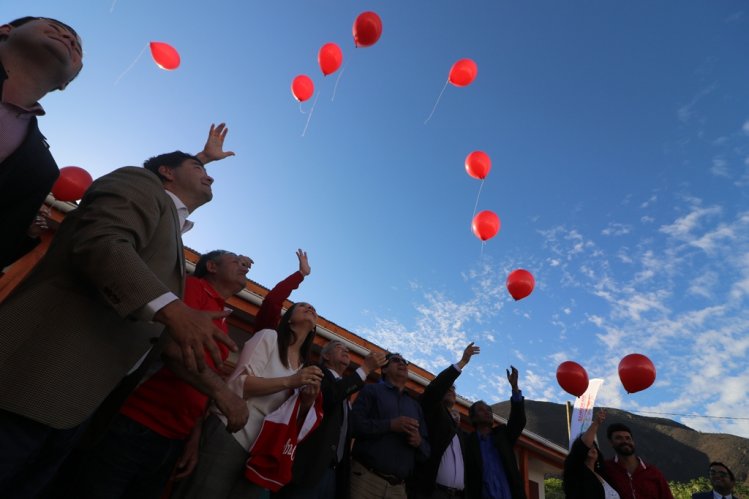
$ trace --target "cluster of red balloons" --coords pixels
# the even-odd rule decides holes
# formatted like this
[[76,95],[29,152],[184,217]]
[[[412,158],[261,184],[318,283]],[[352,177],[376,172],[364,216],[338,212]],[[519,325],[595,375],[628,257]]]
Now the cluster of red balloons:
[[[367,47],[375,44],[379,39],[382,33],[382,21],[376,13],[367,11],[362,13],[355,19],[352,30],[354,41],[356,47]],[[323,75],[327,76],[334,73],[341,67],[343,60],[343,52],[337,43],[330,42],[323,45],[318,52],[318,64]],[[312,79],[303,73],[292,79],[291,91],[293,96],[298,102],[303,102],[311,98],[314,93],[314,84]]]
[[75,201],[82,198],[84,194],[93,182],[91,175],[84,169],[76,166],[68,166],[60,169],[60,173],[59,177],[52,187],[52,193],[55,198],[60,201]]
[[[656,370],[652,361],[643,354],[633,353],[622,358],[618,367],[618,372],[620,380],[627,393],[635,393],[647,389],[654,383],[656,376]],[[558,367],[556,373],[557,380],[561,388],[572,395],[579,397],[587,390],[589,382],[587,371],[579,364],[572,361],[564,361]]]

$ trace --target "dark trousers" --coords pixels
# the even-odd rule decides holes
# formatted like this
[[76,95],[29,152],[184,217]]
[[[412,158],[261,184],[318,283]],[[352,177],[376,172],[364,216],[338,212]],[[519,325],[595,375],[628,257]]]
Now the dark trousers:
[[51,480],[78,440],[86,427],[85,423],[70,429],[59,430],[18,415],[0,409],[0,493],[3,497],[15,499],[36,498]]
[[71,469],[76,476],[66,478],[66,490],[57,492],[57,497],[73,497],[81,499],[122,499],[126,498],[149,499],[158,499],[163,491],[174,467],[184,448],[184,440],[168,439],[124,415],[118,414],[111,423],[106,433],[94,447],[77,455],[78,462]]

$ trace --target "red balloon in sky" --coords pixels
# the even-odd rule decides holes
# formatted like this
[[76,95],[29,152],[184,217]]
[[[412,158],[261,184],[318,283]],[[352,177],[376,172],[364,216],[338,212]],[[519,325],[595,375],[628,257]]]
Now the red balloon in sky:
[[478,69],[476,63],[470,59],[461,59],[453,65],[449,73],[449,82],[455,86],[462,87],[469,85],[473,82],[477,75]]
[[382,22],[380,18],[375,12],[368,11],[360,14],[354,22],[352,30],[355,44],[356,47],[367,47],[376,43],[379,39],[382,32]]
[[152,56],[157,65],[163,69],[168,70],[173,70],[180,66],[180,57],[178,52],[170,45],[163,42],[150,42],[150,48]]
[[564,361],[558,367],[556,373],[556,377],[560,387],[568,393],[578,397],[584,394],[588,387],[589,383],[588,375],[585,369],[577,363],[572,361]]
[[52,188],[52,194],[57,200],[64,201],[74,201],[82,198],[85,192],[93,182],[91,175],[84,169],[76,166],[68,166],[60,169],[60,175]]
[[476,214],[472,222],[472,231],[477,237],[483,241],[490,239],[498,233],[501,224],[498,216],[493,211],[486,210]]
[[620,362],[618,368],[618,373],[623,386],[628,393],[635,393],[644,390],[652,385],[656,377],[656,370],[654,365],[649,358],[641,354],[634,353],[624,357]]
[[333,73],[338,70],[342,63],[343,57],[342,51],[338,45],[334,43],[327,43],[320,48],[318,55],[318,63],[324,75],[326,76]]
[[510,273],[507,279],[506,284],[508,291],[515,300],[520,300],[530,295],[534,288],[535,284],[535,280],[532,274],[526,270],[522,269],[517,269]]
[[314,94],[314,83],[307,75],[299,75],[294,78],[291,86],[291,90],[294,97],[301,102],[308,100]]
[[489,156],[482,151],[473,151],[465,158],[465,168],[468,175],[474,178],[484,180],[491,170],[491,160]]

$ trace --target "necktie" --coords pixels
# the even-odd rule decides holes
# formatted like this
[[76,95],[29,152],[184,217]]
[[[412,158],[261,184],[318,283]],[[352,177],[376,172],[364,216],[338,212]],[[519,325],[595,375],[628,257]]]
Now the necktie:
[[343,457],[344,452],[345,448],[347,431],[348,421],[348,400],[344,399],[343,404],[343,419],[340,432],[338,445],[337,450],[337,463],[340,463]]

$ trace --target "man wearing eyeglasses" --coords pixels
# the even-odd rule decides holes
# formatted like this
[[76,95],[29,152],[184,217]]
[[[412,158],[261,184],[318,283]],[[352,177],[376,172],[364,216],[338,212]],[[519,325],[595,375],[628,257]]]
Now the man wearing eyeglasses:
[[406,499],[405,480],[411,477],[417,461],[422,462],[428,458],[430,453],[425,420],[420,404],[406,392],[405,387],[409,373],[407,361],[398,352],[386,355],[386,363],[381,367],[382,382],[364,386],[354,404],[351,413],[352,434],[355,440],[352,452],[353,460],[351,468],[351,499],[375,497],[386,499]]
[[12,263],[35,246],[39,240],[30,232],[32,223],[59,174],[59,170],[49,150],[49,146],[38,128],[37,117],[46,114],[39,101],[51,91],[65,89],[82,69],[82,50],[80,37],[71,27],[52,18],[24,17],[0,26],[0,131],[0,210],[3,214],[1,229],[4,236],[0,240],[0,269]]
[[713,491],[696,493],[692,495],[692,499],[739,499],[733,493],[735,482],[735,478],[733,472],[724,464],[720,462],[712,462],[709,466],[709,478],[713,487]]

